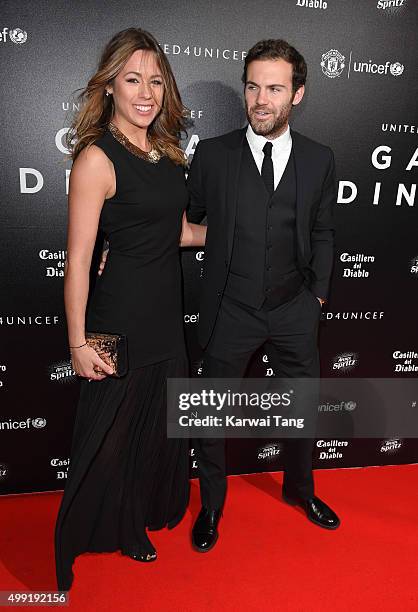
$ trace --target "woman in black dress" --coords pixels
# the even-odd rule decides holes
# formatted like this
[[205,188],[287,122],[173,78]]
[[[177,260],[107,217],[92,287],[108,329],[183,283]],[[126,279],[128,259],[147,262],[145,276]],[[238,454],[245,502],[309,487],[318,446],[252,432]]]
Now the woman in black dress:
[[[105,48],[97,71],[82,94],[83,104],[70,133],[74,163],[70,178],[68,241],[65,281],[65,303],[73,368],[82,379],[72,445],[70,469],[57,521],[55,537],[57,582],[60,590],[69,590],[73,579],[72,567],[75,557],[84,552],[108,552],[118,550],[135,560],[154,561],[157,554],[145,530],[176,526],[183,516],[188,502],[188,440],[166,439],[166,378],[188,376],[183,333],[179,247],[204,245],[205,227],[186,223],[184,212],[187,202],[184,169],[185,157],[178,144],[185,112],[168,60],[150,33],[137,29],[128,29],[116,35]],[[123,334],[127,335],[129,370],[123,378],[111,377],[112,370],[86,342],[85,331]],[[97,281],[87,309],[90,264],[98,229],[103,232],[110,244],[110,252],[104,273]]]

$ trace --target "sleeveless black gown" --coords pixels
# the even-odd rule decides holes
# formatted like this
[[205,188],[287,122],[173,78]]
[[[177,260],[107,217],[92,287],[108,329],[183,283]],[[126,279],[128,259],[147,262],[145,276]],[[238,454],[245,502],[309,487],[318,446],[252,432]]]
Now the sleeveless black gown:
[[102,149],[114,165],[116,177],[116,195],[104,202],[99,224],[111,246],[103,274],[97,281],[88,307],[86,326],[88,331],[127,334],[129,370],[124,378],[108,377],[101,381],[82,380],[71,451],[71,463],[55,530],[56,573],[59,590],[69,590],[73,579],[72,566],[76,556],[84,552],[155,553],[145,529],[173,528],[181,519],[187,507],[189,491],[188,470],[188,440],[166,439],[166,378],[188,376],[184,341],[179,250],[182,214],[187,205],[187,192],[182,168],[163,156],[156,164],[137,157],[107,131],[94,143]]

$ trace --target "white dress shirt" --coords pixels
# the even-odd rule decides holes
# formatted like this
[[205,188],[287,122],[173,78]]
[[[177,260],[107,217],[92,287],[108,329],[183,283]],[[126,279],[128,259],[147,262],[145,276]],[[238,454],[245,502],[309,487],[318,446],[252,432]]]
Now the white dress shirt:
[[274,189],[276,189],[282,177],[290,156],[292,145],[292,140],[288,124],[286,131],[274,140],[267,140],[264,136],[256,134],[250,125],[248,125],[246,136],[249,145],[256,164],[260,174],[264,157],[263,148],[266,142],[271,142],[273,146],[272,149],[272,157],[274,173]]

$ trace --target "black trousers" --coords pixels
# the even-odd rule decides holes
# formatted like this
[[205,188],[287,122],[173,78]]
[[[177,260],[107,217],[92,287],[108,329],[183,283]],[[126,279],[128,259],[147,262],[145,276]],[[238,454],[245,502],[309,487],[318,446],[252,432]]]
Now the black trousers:
[[[317,337],[321,308],[319,301],[307,287],[303,286],[293,298],[271,310],[263,308],[257,310],[224,296],[212,336],[203,357],[203,376],[211,378],[240,378],[244,376],[250,359],[256,350],[265,343],[270,363],[277,376],[295,378],[319,378],[319,361]],[[226,490],[225,439],[195,439],[195,450],[198,462],[201,498],[202,505],[209,509],[217,509],[223,506]],[[296,496],[306,499],[314,495],[312,468],[312,455],[314,440],[305,438],[292,438],[285,441],[285,458],[283,492],[290,496]]]

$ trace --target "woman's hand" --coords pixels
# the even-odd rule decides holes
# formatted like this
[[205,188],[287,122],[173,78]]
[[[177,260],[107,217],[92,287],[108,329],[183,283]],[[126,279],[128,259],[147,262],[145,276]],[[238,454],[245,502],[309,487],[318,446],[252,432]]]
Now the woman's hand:
[[182,224],[182,230],[180,238],[180,247],[197,247],[205,245],[207,228],[206,226],[187,222],[186,213],[183,213]]
[[105,363],[99,356],[94,349],[85,344],[84,346],[72,350],[71,356],[72,366],[77,375],[92,380],[101,381],[109,375],[115,374],[113,368]]
[[101,276],[105,267],[109,251],[108,247],[106,250],[105,248],[102,252],[101,258],[98,270],[98,275]]

